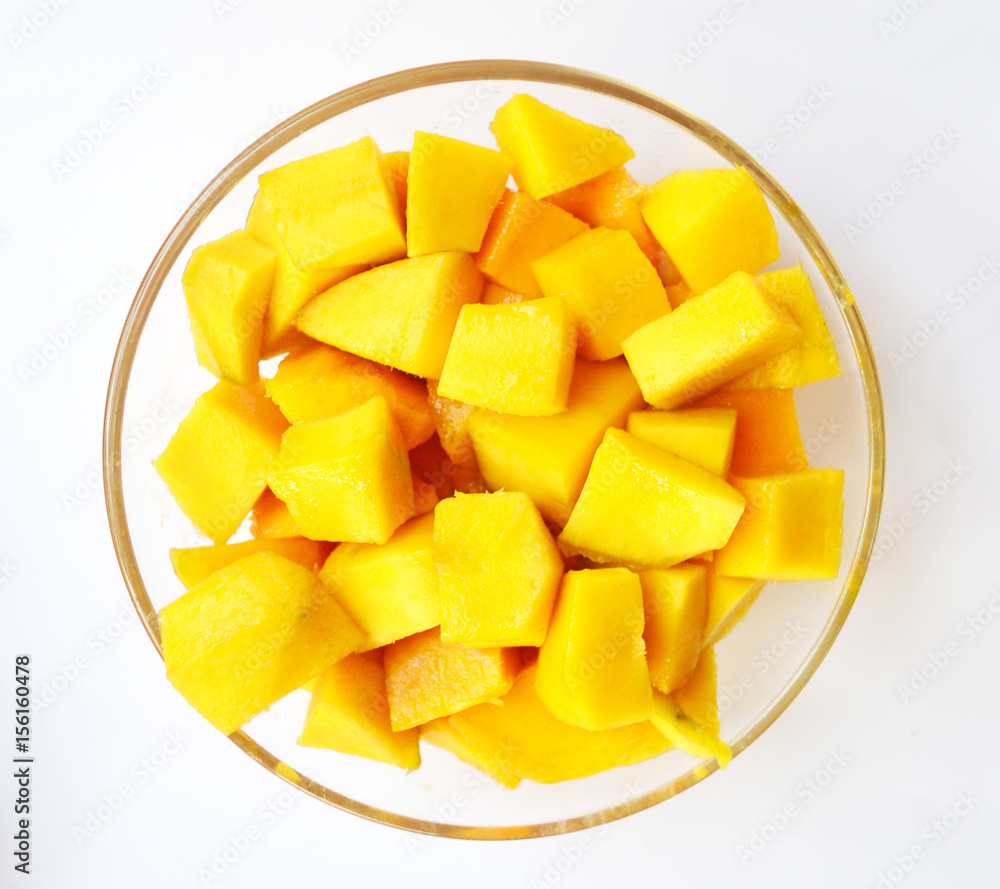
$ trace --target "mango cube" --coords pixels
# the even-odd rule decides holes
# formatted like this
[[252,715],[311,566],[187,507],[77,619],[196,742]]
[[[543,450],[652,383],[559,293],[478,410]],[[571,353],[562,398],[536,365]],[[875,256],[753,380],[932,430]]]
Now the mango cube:
[[228,734],[333,663],[355,650],[363,637],[329,591],[307,568],[276,554],[261,552],[230,563],[159,611],[159,623],[167,675],[176,688],[215,727]]
[[843,469],[810,469],[800,472],[754,478],[731,477],[732,484],[747,498],[748,508],[727,544],[717,552],[716,571],[725,576],[754,577],[778,580],[806,580],[837,577],[842,536],[843,488]]
[[643,639],[643,594],[638,576],[624,567],[568,571],[562,583],[548,634],[540,647],[535,678],[535,691],[551,713],[563,722],[589,730],[610,729],[648,719],[652,711],[651,687]]
[[251,512],[251,536],[255,538],[291,538],[303,536],[295,525],[294,520],[286,504],[275,496],[269,488],[265,488],[253,506]]
[[514,650],[498,648],[475,648],[455,643],[442,642],[438,628],[433,628],[400,640],[386,647],[384,654],[387,695],[392,729],[397,732],[405,730],[439,717],[446,716],[483,702],[495,700],[505,694],[513,683],[519,664],[518,654]]
[[298,741],[301,745],[335,750],[343,753],[362,756],[410,770],[420,766],[419,734],[416,729],[393,732],[390,722],[382,652],[374,651],[361,654],[351,654],[329,667],[319,676],[312,694],[304,726]]
[[268,485],[287,504],[297,526],[304,535],[316,540],[385,543],[396,528],[414,514],[413,491],[409,464],[402,436],[384,398],[378,396],[341,415],[304,421],[289,428],[282,437],[280,454],[270,469]]
[[575,317],[578,327],[578,349],[581,357],[593,360],[605,360],[621,355],[623,340],[640,328],[672,310],[663,285],[653,266],[628,232],[598,227],[585,232],[531,263],[531,268],[545,296],[562,298]]
[[652,687],[665,695],[684,684],[694,671],[701,651],[708,608],[705,566],[694,563],[687,563],[664,569],[649,569],[639,573],[643,596],[645,620],[643,635],[646,647],[646,658]]
[[479,471],[468,422],[469,417],[475,409],[473,405],[445,397],[439,394],[439,384],[437,380],[427,380],[427,398],[436,430],[442,446],[455,466],[472,471]]
[[483,289],[480,301],[483,304],[492,304],[522,302],[527,298],[524,296],[499,285],[495,284],[491,281],[487,281]]
[[297,348],[281,361],[272,379],[265,380],[265,391],[291,423],[340,414],[376,396],[384,397],[403,435],[406,448],[410,450],[428,439],[435,433],[425,385],[420,381],[400,372],[320,343],[312,343]]
[[703,649],[710,648],[723,639],[745,616],[758,597],[764,585],[765,581],[755,578],[722,576],[717,572],[714,561],[706,566],[706,586],[708,607],[703,639],[701,645]]
[[463,306],[441,372],[437,393],[441,396],[503,413],[525,416],[547,416],[565,411],[572,374],[576,344],[575,321],[562,300],[554,297],[512,304]]
[[519,187],[536,200],[579,184],[622,164],[634,157],[634,153],[621,136],[606,128],[587,123],[549,106],[526,94],[516,94],[497,111],[490,128],[504,154],[513,159],[513,176]]
[[647,401],[659,408],[668,409],[699,398],[754,366],[797,344],[803,332],[783,307],[777,304],[753,277],[744,272],[734,272],[730,277],[707,292],[643,327],[624,341],[624,352]]
[[458,494],[439,503],[434,512],[433,551],[440,579],[441,636],[444,641],[481,646],[537,646],[543,643],[563,570],[563,560],[536,507],[527,495],[519,492],[486,494]]
[[279,450],[281,437],[288,424],[275,405],[256,388],[221,381],[197,399],[154,466],[182,510],[200,532],[218,544],[228,540],[238,528],[267,484],[268,466]]
[[734,409],[716,408],[693,408],[668,411],[643,411],[630,413],[626,428],[629,433],[724,478],[728,475],[732,458],[735,436],[737,414]]
[[[419,726],[420,739],[428,743],[451,752],[461,760],[489,776],[499,785],[512,789],[518,786],[521,780],[512,751],[502,752],[489,743],[475,744],[467,740],[464,736],[452,723],[453,717],[440,717]],[[468,709],[466,713],[476,713],[479,707],[502,709],[491,703],[487,703]]]
[[558,540],[563,553],[578,553],[596,561],[619,563],[640,568],[669,566],[726,544],[742,513],[746,501],[736,489],[706,470],[672,455],[623,431],[608,429],[596,453],[579,498]]
[[175,573],[184,586],[189,589],[202,582],[218,570],[246,556],[261,552],[271,552],[295,562],[312,571],[320,566],[328,553],[329,545],[301,537],[276,538],[251,539],[237,543],[184,548],[171,548],[169,554]]
[[407,180],[409,165],[409,151],[385,152],[386,166],[391,178],[397,198],[397,203],[405,220],[407,205]]
[[471,253],[479,249],[492,214],[503,193],[512,168],[512,161],[498,151],[437,134],[416,131],[409,156],[406,215],[408,256],[414,256],[443,251],[465,251]]
[[482,288],[482,278],[467,253],[447,252],[407,259],[374,268],[348,278],[311,300],[300,312],[295,322],[297,328],[317,340],[399,370],[416,375],[436,379],[440,374],[459,312],[464,304],[477,302]]
[[431,513],[410,520],[397,529],[385,544],[344,543],[334,548],[318,576],[334,593],[341,604],[366,636],[362,650],[376,648],[437,625],[440,619],[438,577],[433,555],[434,517]]
[[778,235],[767,204],[759,188],[743,167],[732,169],[713,169],[675,172],[654,185],[652,193],[642,199],[641,211],[654,236],[664,248],[685,281],[696,294],[703,293],[737,271],[755,273],[779,258]]
[[587,472],[607,427],[624,425],[628,412],[642,405],[641,393],[624,359],[619,358],[604,362],[577,361],[573,372],[566,412],[549,417],[520,417],[477,410],[468,418],[468,428],[482,474],[491,489],[523,491],[529,495],[544,517],[560,525],[565,523],[583,487]]

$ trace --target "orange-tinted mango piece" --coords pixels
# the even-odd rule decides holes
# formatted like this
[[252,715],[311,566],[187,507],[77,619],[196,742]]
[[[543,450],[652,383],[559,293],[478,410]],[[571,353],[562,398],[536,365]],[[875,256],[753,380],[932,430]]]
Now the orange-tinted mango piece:
[[295,524],[287,505],[276,496],[269,488],[265,488],[253,506],[251,513],[251,535],[255,538],[291,538],[303,536]]
[[271,552],[295,562],[312,571],[317,570],[330,551],[328,545],[301,537],[275,538],[256,539],[230,544],[216,544],[209,546],[170,549],[171,562],[178,579],[189,589],[205,580],[218,570],[239,559],[258,552]]
[[643,635],[646,646],[646,658],[652,687],[664,694],[668,694],[684,684],[694,671],[701,651],[708,608],[705,566],[697,563],[686,563],[665,569],[649,569],[639,573],[643,596],[645,619]]
[[[462,761],[483,772],[499,784],[510,789],[517,787],[521,780],[511,754],[501,755],[491,748],[482,750],[465,739],[461,732],[452,723],[452,717],[440,717],[419,726],[420,739],[452,753]],[[466,713],[475,713],[477,708],[473,707]],[[497,705],[485,704],[477,706],[489,707]]]
[[626,428],[629,433],[725,478],[729,472],[735,439],[736,413],[735,409],[717,408],[691,408],[668,411],[641,411],[630,414]]
[[438,500],[453,496],[455,492],[455,475],[456,467],[442,445],[439,436],[435,435],[408,453],[413,476],[433,489]]
[[489,281],[487,281],[483,289],[480,301],[483,304],[515,303],[525,301],[526,297],[522,295]]
[[478,473],[478,466],[471,436],[468,425],[468,418],[475,409],[473,405],[441,396],[438,391],[438,380],[427,380],[428,401],[435,426],[442,446],[456,467]]
[[391,177],[400,210],[405,219],[407,204],[407,178],[409,166],[409,151],[385,152],[386,165]]

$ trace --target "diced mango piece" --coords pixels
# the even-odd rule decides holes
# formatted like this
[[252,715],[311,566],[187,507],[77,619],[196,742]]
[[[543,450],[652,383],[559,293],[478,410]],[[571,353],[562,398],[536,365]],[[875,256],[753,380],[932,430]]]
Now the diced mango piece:
[[572,315],[559,298],[545,298],[513,304],[463,306],[458,319],[437,388],[437,395],[504,413],[525,416],[547,416],[565,411],[572,373],[576,342],[576,326]]
[[738,476],[757,476],[800,471],[808,467],[807,456],[802,442],[795,410],[793,391],[789,389],[761,389],[715,392],[698,402],[698,407],[706,407],[734,409],[738,412],[730,472]]
[[433,419],[442,446],[455,466],[478,473],[478,466],[471,436],[468,425],[468,418],[475,409],[473,405],[440,396],[438,380],[427,380],[428,401]]
[[549,711],[564,723],[590,730],[610,729],[648,719],[652,711],[651,689],[643,639],[643,593],[638,576],[624,567],[567,571],[561,585],[548,633],[539,650],[534,689]]
[[720,768],[724,769],[732,759],[732,749],[719,738],[718,733],[707,729],[686,715],[682,708],[674,700],[658,691],[654,691],[653,714],[650,719],[652,723],[677,749],[701,759],[717,759]]
[[706,584],[708,607],[704,636],[701,645],[703,649],[710,648],[723,639],[744,617],[757,598],[764,585],[764,581],[756,578],[738,577],[723,577],[718,574],[714,562],[707,565]]
[[714,649],[708,648],[702,651],[694,671],[685,684],[673,692],[670,697],[679,706],[686,717],[696,723],[704,730],[718,737],[720,728],[717,693],[717,670]]
[[496,284],[491,281],[487,281],[483,289],[480,302],[486,304],[515,303],[525,301],[526,297],[513,291]]
[[267,484],[268,465],[278,453],[282,434],[288,424],[276,406],[256,388],[221,381],[197,399],[163,452],[153,464],[184,513],[201,533],[218,543],[228,540],[240,525]]
[[667,295],[673,309],[676,309],[680,305],[695,296],[694,292],[682,281],[676,283],[666,285],[665,288]]
[[392,730],[401,731],[500,697],[511,688],[518,668],[519,660],[516,650],[497,648],[475,648],[455,643],[442,642],[438,628],[433,628],[398,641],[386,647],[384,654],[387,693]]
[[356,142],[292,162],[262,174],[258,179],[262,208],[272,219],[276,230],[296,267],[305,273],[348,266],[387,262],[404,256],[406,251],[404,223],[385,158],[373,139],[367,136]]
[[453,496],[455,492],[455,475],[456,467],[444,449],[438,436],[435,435],[409,452],[409,456],[411,471],[415,479],[419,479],[421,483],[429,485],[435,493],[438,500]]
[[757,279],[778,302],[785,306],[789,313],[803,330],[802,344],[777,355],[729,382],[726,388],[735,389],[766,388],[791,388],[836,376],[840,373],[839,361],[834,344],[808,277],[800,263],[796,267],[762,273]]
[[539,646],[543,642],[563,569],[562,558],[535,505],[526,494],[516,492],[485,494],[458,494],[439,503],[434,513],[433,552],[440,578],[441,636],[444,641],[481,646]]
[[525,193],[506,190],[494,211],[475,261],[480,272],[495,284],[531,299],[541,298],[543,294],[531,270],[531,262],[570,240],[587,229],[587,225],[562,209],[546,202],[536,202]]
[[[441,717],[419,726],[420,739],[451,752],[461,760],[489,776],[497,783],[509,789],[516,788],[522,779],[515,769],[512,755],[498,755],[493,749],[481,749],[466,740],[459,730],[452,725],[451,717]],[[485,708],[496,705],[484,704]],[[471,708],[470,712],[475,712],[476,708]]]
[[655,184],[652,192],[641,200],[641,211],[654,236],[665,249],[685,281],[695,293],[701,293],[718,284],[735,271],[755,273],[779,258],[778,236],[769,208],[759,188],[743,167],[732,169],[712,169],[676,172]]
[[665,569],[649,569],[639,573],[643,596],[645,619],[643,635],[646,647],[646,658],[652,687],[664,694],[668,694],[684,684],[694,671],[701,651],[708,608],[705,566],[694,563],[686,563]]
[[424,383],[401,372],[320,343],[311,343],[297,348],[281,361],[273,378],[265,380],[265,390],[291,423],[340,414],[363,403],[375,395],[384,397],[402,433],[407,449],[411,449],[430,438],[435,431]]
[[449,252],[411,258],[380,266],[347,279],[311,300],[300,312],[295,323],[297,328],[317,340],[414,375],[437,379],[440,374],[459,312],[464,304],[477,302],[482,288],[482,278],[467,253]]
[[734,409],[716,408],[692,408],[667,411],[645,411],[630,413],[626,429],[629,433],[724,478],[728,475],[732,457],[735,435],[737,413]]
[[223,568],[159,611],[159,624],[168,678],[186,699],[217,728],[228,734],[330,665],[355,650],[363,637],[328,589],[308,569],[279,555],[264,552],[247,556]]
[[384,398],[378,396],[351,410],[337,416],[304,421],[289,428],[282,437],[280,454],[270,469],[268,485],[288,506],[296,525],[304,535],[316,540],[385,543],[396,528],[414,514],[412,482],[407,454],[401,434]]
[[343,543],[333,550],[319,574],[320,579],[331,589],[350,616],[367,637],[362,650],[376,648],[437,625],[440,619],[438,580],[432,549],[434,534],[434,515],[427,514],[411,520],[399,527],[385,544]]
[[599,562],[614,562],[636,567],[666,567],[722,545],[728,540],[745,506],[744,498],[736,489],[706,470],[626,433],[611,427],[599,447],[578,500],[558,541],[564,553],[579,553]]
[[218,570],[245,556],[260,552],[273,552],[314,571],[322,564],[329,551],[327,544],[300,537],[254,539],[232,544],[216,544],[209,546],[170,549],[170,559],[176,575],[185,587],[189,589],[205,580]]
[[562,191],[601,174],[628,161],[636,155],[623,138],[609,129],[582,121],[547,105],[527,94],[516,94],[497,111],[490,127],[501,150],[513,160],[513,175],[518,187],[537,199]]
[[386,165],[390,174],[401,213],[405,217],[407,206],[407,180],[409,164],[409,151],[385,152]]
[[836,577],[839,569],[842,527],[844,472],[838,469],[809,469],[801,472],[754,478],[731,477],[731,482],[747,499],[748,507],[727,544],[718,551],[715,564],[717,572],[723,576],[754,577],[778,580],[806,580]]
[[624,358],[604,362],[577,361],[573,373],[566,412],[549,417],[519,417],[478,410],[468,418],[468,427],[482,473],[490,488],[523,491],[529,495],[544,517],[561,525],[565,523],[583,487],[587,472],[607,427],[624,425],[627,414],[642,404],[641,394]]
[[801,340],[802,331],[783,307],[777,304],[752,276],[744,272],[735,272],[720,284],[640,329],[624,341],[624,352],[647,401],[657,407],[669,409],[701,397],[754,366],[795,345]]
[[582,358],[593,360],[606,360],[622,354],[622,341],[639,328],[669,312],[671,308],[661,281],[654,268],[628,232],[604,228],[588,230],[530,264],[531,268],[545,296],[562,298],[575,317],[578,327],[578,349]]
[[412,257],[442,251],[465,251],[471,253],[479,249],[492,214],[503,193],[512,168],[512,161],[498,151],[438,134],[416,131],[410,156],[407,180],[408,198],[406,214],[408,255]]
[[253,506],[251,513],[251,535],[255,538],[291,538],[303,536],[295,525],[294,520],[285,503],[275,496],[269,488],[265,488]]
[[312,694],[304,726],[298,741],[301,745],[330,749],[387,763],[412,771],[420,766],[419,733],[416,729],[394,732],[390,724],[384,668],[380,651],[349,655],[326,669],[319,677]]

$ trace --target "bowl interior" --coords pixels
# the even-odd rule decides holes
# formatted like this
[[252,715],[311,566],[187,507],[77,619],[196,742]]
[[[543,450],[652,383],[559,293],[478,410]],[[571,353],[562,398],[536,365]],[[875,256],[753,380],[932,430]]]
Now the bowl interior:
[[[744,164],[770,200],[780,237],[781,267],[801,260],[812,281],[841,358],[842,376],[798,389],[795,399],[810,465],[845,469],[844,543],[840,574],[834,581],[767,585],[746,619],[717,648],[723,735],[738,752],[757,737],[792,700],[823,658],[850,609],[867,563],[881,499],[883,450],[882,407],[873,360],[861,320],[836,265],[811,226],[777,184],[749,156],[703,122],[656,97],[595,75],[538,63],[482,62],[450,64],[396,74],[338,94],[289,119],[249,148],[210,184],[172,231],[143,281],[128,319],[114,367],[105,428],[105,479],[113,539],[132,598],[154,644],[160,648],[155,611],[184,592],[170,566],[168,548],[204,544],[172,499],[151,465],[193,402],[214,380],[195,360],[179,277],[194,247],[243,226],[261,171],[371,134],[384,151],[407,149],[417,128],[492,146],[488,125],[496,109],[515,92],[528,92],[559,109],[623,133],[637,154],[628,166],[637,181],[652,183],[676,169]],[[330,803],[383,822],[431,833],[482,838],[508,838],[563,832],[611,820],[678,793],[716,769],[675,751],[644,763],[549,787],[527,781],[514,791],[502,789],[446,752],[424,744],[422,768],[408,776],[391,766],[295,744],[307,706],[307,694],[297,691],[233,735],[234,742],[271,770]],[[249,536],[245,525],[234,540]]]

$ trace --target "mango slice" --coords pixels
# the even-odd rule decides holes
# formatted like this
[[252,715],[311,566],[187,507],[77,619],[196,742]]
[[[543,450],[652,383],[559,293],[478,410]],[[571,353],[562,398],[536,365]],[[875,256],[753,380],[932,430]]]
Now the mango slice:
[[563,560],[535,505],[527,495],[517,492],[485,494],[458,494],[439,503],[434,513],[433,552],[440,578],[441,638],[445,641],[481,646],[540,646],[545,638],[554,601],[563,571]]
[[631,413],[628,418],[627,431],[639,438],[706,469],[724,479],[729,473],[734,446],[737,414],[735,409],[715,408],[692,408],[667,411],[644,411]]
[[253,538],[291,538],[303,536],[295,525],[294,520],[286,504],[275,496],[269,487],[265,489],[252,507],[250,532]]
[[317,340],[385,365],[419,376],[438,379],[459,313],[464,304],[478,302],[482,286],[482,278],[467,253],[447,252],[407,259],[374,268],[343,281],[311,300],[300,312],[295,322],[297,328]]
[[764,585],[765,581],[756,578],[736,577],[724,577],[718,574],[713,562],[706,565],[706,584],[708,607],[702,649],[710,648],[723,639],[744,617],[757,598]]
[[384,397],[402,433],[407,449],[412,449],[434,435],[434,425],[427,399],[426,387],[422,382],[400,372],[349,353],[318,343],[311,343],[295,349],[281,361],[273,377],[264,381],[265,391],[291,423],[340,414],[363,403],[375,395]]
[[416,729],[394,732],[390,723],[382,651],[373,651],[360,654],[351,654],[329,667],[319,676],[312,693],[304,726],[298,741],[300,745],[330,749],[387,763],[411,771],[420,766],[419,733]]
[[408,256],[415,256],[444,251],[465,251],[471,253],[479,249],[492,214],[503,193],[514,162],[498,151],[437,134],[416,131],[409,156],[406,215]]
[[[498,784],[512,790],[520,784],[521,777],[516,770],[512,755],[501,755],[489,745],[483,744],[483,750],[467,741],[458,729],[452,725],[452,717],[441,717],[419,726],[420,739],[453,753],[461,760],[489,776]],[[493,707],[497,709],[496,705],[488,703],[476,707]],[[475,713],[478,708],[474,707],[464,713]]]
[[437,380],[427,380],[428,402],[436,430],[443,448],[456,466],[471,471],[478,471],[478,465],[468,422],[469,417],[475,409],[473,405],[445,397],[439,394],[439,385]]
[[230,733],[336,661],[354,651],[363,637],[328,589],[308,569],[277,554],[263,552],[245,557],[219,570],[160,611],[159,620],[167,677],[183,696],[220,731]]
[[484,276],[497,285],[531,299],[541,298],[543,294],[531,270],[531,262],[570,240],[587,229],[587,225],[560,208],[546,202],[537,202],[525,193],[506,190],[494,211],[475,260],[477,267]]
[[384,398],[378,396],[339,416],[304,421],[289,428],[282,437],[281,450],[268,475],[268,485],[288,506],[296,525],[304,535],[316,540],[385,543],[396,528],[414,514],[412,479],[402,436]]
[[343,607],[367,637],[360,650],[376,648],[438,625],[440,618],[438,576],[433,557],[434,517],[431,513],[413,519],[400,526],[385,544],[344,543],[334,549],[320,571],[319,578],[332,590]]
[[639,568],[669,566],[726,544],[744,508],[745,500],[737,490],[713,474],[622,431],[608,428],[598,449],[579,498],[558,541],[563,553],[578,553],[596,561],[618,563]]
[[735,273],[707,292],[643,327],[624,341],[624,352],[647,401],[659,408],[669,409],[701,397],[756,365],[801,342],[802,331],[784,308],[777,304],[752,276],[744,272]]
[[759,188],[743,167],[732,169],[712,169],[676,172],[657,183],[650,194],[641,200],[641,212],[652,233],[663,247],[692,291],[697,294],[703,293],[737,271],[755,273],[779,258],[778,235],[767,204]]
[[576,326],[572,315],[559,298],[545,298],[513,304],[463,306],[441,372],[437,395],[503,413],[525,416],[549,416],[566,410],[576,344]]
[[374,140],[367,136],[353,143],[289,163],[264,173],[259,178],[259,190],[263,211],[268,214],[295,267],[306,273],[349,266],[388,262],[405,256],[406,248],[403,219],[385,159]]
[[784,580],[806,580],[836,577],[839,569],[842,526],[844,472],[838,469],[809,469],[801,472],[754,478],[731,477],[731,483],[747,498],[748,506],[728,543],[717,552],[715,565],[719,575]]
[[634,157],[634,153],[621,136],[606,128],[584,122],[552,107],[527,94],[516,94],[496,112],[490,127],[502,152],[513,160],[513,176],[519,188],[527,192],[532,198],[539,199],[579,184],[622,164]]
[[260,552],[271,552],[291,560],[312,571],[317,570],[328,554],[329,548],[327,544],[300,537],[254,539],[232,544],[223,544],[186,548],[171,548],[169,554],[175,573],[184,586],[189,589],[202,582],[218,570],[241,558]]
[[646,647],[646,658],[651,685],[661,693],[668,694],[684,684],[694,671],[701,651],[708,608],[705,565],[686,563],[665,569],[649,569],[639,573],[643,597],[645,621],[643,635]]
[[643,594],[638,576],[624,567],[569,571],[563,579],[548,633],[539,650],[535,680],[536,693],[552,714],[565,723],[589,730],[611,729],[648,719],[652,711],[650,676],[647,668],[643,638]]
[[279,450],[281,437],[288,424],[276,406],[256,388],[221,381],[196,400],[189,414],[183,419],[164,451],[154,462],[154,466],[183,512],[200,532],[218,544],[227,541],[238,528],[267,484],[268,466]]
[[434,628],[400,640],[386,647],[384,654],[387,694],[392,730],[398,732],[500,697],[508,691],[513,683],[519,664],[517,652],[511,649],[493,648],[475,648],[455,643],[442,642],[438,628]]
[[468,419],[468,428],[483,476],[490,488],[523,491],[529,495],[544,517],[560,525],[565,524],[582,488],[594,455],[607,428],[623,426],[628,412],[642,405],[641,393],[624,359],[619,358],[604,362],[576,361],[565,412],[549,417],[519,417],[477,410]]
[[578,327],[578,349],[581,357],[592,360],[606,360],[622,354],[622,341],[639,328],[669,312],[671,308],[661,281],[651,263],[628,232],[604,228],[588,230],[530,264],[531,268],[545,296],[562,298],[575,317]]

